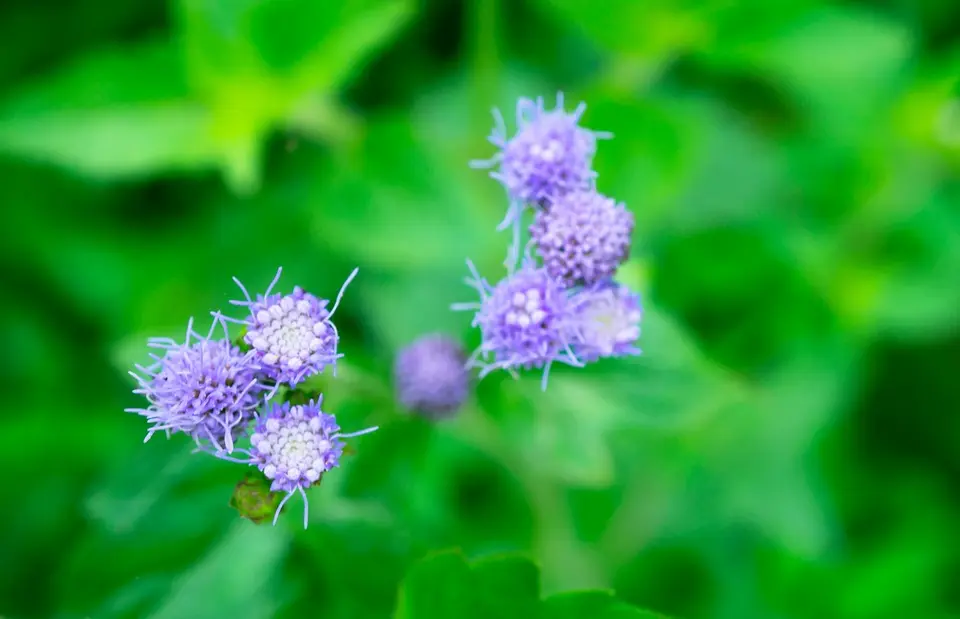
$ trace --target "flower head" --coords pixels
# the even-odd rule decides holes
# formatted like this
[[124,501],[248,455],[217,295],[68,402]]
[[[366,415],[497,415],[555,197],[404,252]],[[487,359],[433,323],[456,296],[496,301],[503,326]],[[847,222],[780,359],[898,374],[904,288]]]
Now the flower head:
[[281,275],[282,269],[278,269],[276,276],[263,295],[258,295],[254,302],[238,278],[234,280],[244,293],[245,300],[232,303],[249,307],[250,316],[242,322],[248,329],[243,339],[253,348],[264,375],[278,384],[287,383],[294,386],[310,375],[321,373],[327,365],[334,365],[339,356],[337,350],[339,335],[331,319],[338,306],[346,287],[358,271],[353,271],[341,288],[333,307],[328,310],[328,300],[316,297],[297,286],[290,295],[270,294]]
[[515,369],[544,368],[542,386],[545,390],[551,364],[556,361],[578,366],[582,365],[571,348],[577,336],[569,294],[545,269],[539,268],[528,258],[520,269],[506,277],[493,287],[480,277],[472,263],[467,261],[474,277],[466,281],[480,293],[481,299],[479,303],[454,304],[453,310],[472,310],[476,312],[472,324],[481,329],[482,343],[468,362],[481,368],[480,378],[497,369],[503,369],[515,375]]
[[[254,414],[263,387],[257,380],[258,365],[252,352],[245,353],[229,342],[226,325],[218,314],[208,334],[204,337],[193,330],[193,319],[189,322],[183,344],[168,338],[151,338],[148,346],[165,351],[162,356],[151,353],[154,364],[148,367],[135,366],[140,373],[130,372],[140,386],[133,392],[146,396],[149,407],[126,409],[146,417],[152,425],[145,440],[149,440],[155,432],[182,432],[192,437],[201,448],[232,453],[235,440],[242,434]],[[212,339],[217,323],[223,327],[224,339]]]
[[613,276],[619,266],[629,256],[631,237],[634,227],[634,215],[621,204],[592,190],[579,190],[564,195],[547,210],[540,210],[530,228],[531,238],[549,274],[569,286],[578,285],[590,286]]
[[641,354],[636,344],[640,336],[640,322],[643,315],[639,296],[625,286],[611,282],[606,282],[592,288],[583,289],[576,294],[572,302],[575,307],[575,320],[581,336],[574,347],[577,354],[586,361],[592,361],[602,357],[621,357]]
[[260,418],[251,437],[250,464],[255,464],[271,482],[270,490],[274,492],[287,492],[286,496],[278,506],[274,518],[274,525],[283,506],[294,492],[300,492],[305,501],[304,516],[304,528],[308,523],[308,516],[305,489],[318,482],[325,472],[338,466],[345,444],[341,439],[376,431],[374,427],[350,434],[342,434],[334,416],[321,412],[322,397],[303,405],[272,404],[268,412]]
[[470,377],[465,365],[466,357],[462,348],[456,341],[442,334],[429,334],[418,339],[400,351],[394,362],[394,375],[397,398],[402,406],[434,419],[449,416],[461,406],[469,393]]
[[517,133],[509,138],[504,118],[498,109],[493,111],[496,124],[488,140],[500,150],[490,159],[470,162],[474,168],[496,168],[490,175],[505,187],[511,203],[506,216],[497,229],[502,230],[514,223],[514,241],[511,251],[512,257],[518,253],[520,216],[527,205],[547,207],[568,192],[587,187],[597,176],[592,166],[597,140],[612,137],[610,133],[593,131],[580,126],[579,122],[586,109],[586,104],[581,102],[572,112],[565,112],[563,93],[558,93],[554,110],[546,110],[543,98],[539,97],[535,100],[520,98],[516,108]]

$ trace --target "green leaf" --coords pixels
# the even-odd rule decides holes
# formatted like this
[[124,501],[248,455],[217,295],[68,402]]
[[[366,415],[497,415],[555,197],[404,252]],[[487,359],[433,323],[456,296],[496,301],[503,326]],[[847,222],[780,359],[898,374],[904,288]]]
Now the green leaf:
[[466,618],[474,616],[474,590],[470,568],[464,556],[455,550],[435,554],[416,564],[407,575],[401,588],[395,619],[431,619]]
[[307,0],[275,0],[270,2],[181,0],[175,4],[190,84],[211,110],[213,135],[224,151],[223,164],[227,180],[236,191],[249,192],[259,187],[263,140],[282,122],[308,128],[311,134],[342,138],[354,136],[354,132],[342,130],[351,118],[338,107],[332,95],[414,15],[412,0],[340,0],[320,3]]
[[396,351],[426,333],[440,332],[455,336],[469,328],[470,317],[468,313],[451,311],[451,303],[468,300],[477,294],[463,282],[465,268],[458,268],[463,262],[459,260],[448,264],[426,276],[422,271],[397,273],[389,268],[379,272],[368,271],[356,283],[353,291],[369,320],[370,329],[389,350]]
[[596,402],[614,394],[604,394],[585,381],[575,379],[571,373],[556,377],[546,393],[540,392],[540,380],[523,380],[531,410],[542,409],[542,414],[533,413],[530,431],[522,440],[528,443],[531,460],[540,464],[547,473],[569,484],[581,487],[606,487],[614,481],[614,462],[605,436],[609,426],[603,414],[603,402],[597,407]]
[[902,83],[902,73],[913,47],[911,35],[905,25],[862,10],[830,6],[806,14],[803,18],[792,20],[773,36],[743,50],[740,57],[742,64],[758,69],[781,86],[789,90],[808,108],[819,128],[843,137],[862,135],[875,129],[874,125],[866,124],[873,114],[889,106]]
[[631,0],[611,0],[605,3],[601,11],[591,3],[580,0],[539,0],[542,9],[578,30],[596,44],[608,50],[625,55],[645,58],[666,57],[672,53],[700,45],[706,41],[709,34],[709,24],[694,10],[670,1],[638,2]]
[[497,555],[478,560],[472,564],[473,578],[478,604],[476,612],[478,617],[496,617],[500,619],[527,619],[535,617],[540,604],[539,593],[539,572],[535,565],[527,559],[518,555]]
[[205,108],[193,98],[183,79],[174,47],[162,39],[120,49],[109,49],[91,53],[22,89],[0,103],[0,150],[27,159],[54,164],[96,179],[140,177],[167,171],[200,169],[213,165],[219,151],[208,130],[209,116]]
[[320,3],[303,0],[276,0],[266,3],[243,0],[179,0],[177,11],[192,83],[212,96],[233,82],[267,80],[283,90],[270,95],[288,101],[316,90],[325,91],[339,88],[381,47],[387,43],[414,15],[416,5],[410,0],[338,0]]
[[880,271],[874,318],[878,331],[899,336],[924,336],[945,333],[956,327],[960,313],[960,288],[955,283],[960,272],[960,215],[953,206],[957,204],[957,191],[945,192],[918,209],[890,223],[886,236]]
[[633,607],[619,600],[610,591],[586,591],[557,594],[544,599],[539,619],[583,619],[588,617],[592,619],[668,619],[665,617]]
[[[400,271],[419,272],[424,269],[466,276],[464,258],[472,256],[479,262],[495,247],[505,247],[508,238],[495,232],[496,221],[493,217],[485,218],[480,210],[486,206],[479,202],[468,180],[472,172],[467,167],[468,153],[460,161],[452,160],[420,135],[409,117],[392,116],[377,119],[369,124],[362,150],[353,158],[326,172],[325,178],[317,177],[318,202],[324,207],[317,209],[316,233],[318,240],[353,258],[394,273]],[[494,181],[483,184],[494,191]],[[471,292],[465,285],[462,294]]]
[[515,554],[493,555],[468,563],[459,551],[447,551],[432,555],[416,564],[408,573],[401,590],[395,619],[487,619],[493,617],[500,619],[657,619],[666,619],[634,608],[616,598],[609,591],[595,591],[560,594],[541,600],[539,593],[539,571],[530,560]]
[[208,555],[183,575],[173,592],[157,610],[150,615],[150,619],[170,619],[188,617],[195,619],[213,619],[226,616],[243,617],[272,616],[277,606],[278,592],[269,575],[276,573],[289,542],[285,529],[274,527],[257,527],[250,523],[240,522],[232,527],[227,537]]

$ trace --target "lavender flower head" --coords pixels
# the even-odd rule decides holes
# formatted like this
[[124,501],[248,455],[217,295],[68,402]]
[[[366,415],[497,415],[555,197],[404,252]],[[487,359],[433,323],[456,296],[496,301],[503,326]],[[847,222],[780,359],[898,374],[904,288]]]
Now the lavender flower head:
[[481,329],[482,343],[468,361],[468,365],[481,368],[480,379],[496,369],[506,370],[516,377],[516,370],[543,367],[542,388],[546,389],[550,367],[555,361],[575,366],[584,365],[576,357],[570,344],[576,344],[577,332],[568,292],[542,268],[537,267],[528,257],[520,269],[504,278],[494,288],[478,274],[472,262],[466,261],[473,275],[466,282],[478,291],[481,298],[479,303],[459,303],[452,306],[454,310],[476,311],[472,325]]
[[527,205],[547,207],[567,192],[586,187],[597,176],[592,166],[597,140],[613,137],[611,133],[594,131],[578,126],[587,104],[581,102],[572,112],[565,112],[563,93],[558,93],[554,110],[546,111],[543,97],[534,100],[520,97],[516,109],[517,134],[509,138],[504,118],[498,109],[493,110],[496,124],[488,140],[500,150],[491,159],[471,161],[471,168],[498,168],[489,174],[504,186],[510,199],[510,208],[497,230],[502,230],[514,223],[514,239],[512,255],[518,252],[521,213]]
[[620,203],[592,190],[578,190],[561,196],[548,210],[539,210],[530,229],[531,239],[534,243],[548,273],[568,286],[581,285],[590,286],[613,276],[620,265],[629,256],[631,239],[634,227],[634,215]]
[[403,407],[433,419],[448,417],[458,409],[468,396],[470,385],[470,376],[465,366],[466,356],[460,344],[444,334],[429,334],[418,339],[400,351],[394,362],[394,376],[397,399]]
[[271,482],[271,491],[288,493],[278,506],[273,519],[274,526],[285,503],[296,491],[304,497],[304,528],[308,527],[308,505],[305,490],[319,481],[323,473],[338,466],[345,444],[341,439],[357,436],[375,431],[378,427],[372,427],[358,432],[347,434],[340,433],[340,429],[334,416],[322,412],[321,407],[322,397],[303,405],[272,404],[267,414],[261,416],[251,437],[251,449],[247,453],[249,460],[234,460],[256,465]]
[[583,289],[576,294],[572,302],[575,307],[576,322],[580,335],[579,341],[574,345],[575,352],[586,361],[593,361],[603,357],[621,357],[638,355],[641,351],[635,346],[640,336],[640,322],[643,315],[639,296],[623,285],[608,281],[592,288]]
[[[149,354],[155,363],[148,367],[134,366],[142,375],[130,372],[140,386],[133,392],[147,396],[149,407],[125,409],[143,415],[152,425],[147,434],[145,442],[156,432],[181,432],[192,437],[201,449],[229,453],[234,450],[234,443],[253,418],[263,387],[257,380],[258,365],[252,352],[243,353],[229,341],[226,326],[221,316],[216,315],[209,332],[205,337],[193,330],[193,319],[189,322],[183,344],[169,338],[151,338],[148,346],[165,351],[163,355]],[[217,324],[223,327],[224,339],[212,339]]]
[[256,301],[252,300],[244,285],[235,277],[234,280],[243,292],[245,300],[230,303],[249,307],[250,317],[240,323],[248,328],[243,340],[253,348],[264,375],[278,384],[287,383],[292,387],[311,375],[321,373],[327,365],[334,365],[339,356],[337,350],[339,336],[332,319],[347,286],[357,273],[356,268],[341,287],[332,309],[327,309],[328,301],[306,292],[298,286],[289,295],[271,294],[283,270],[278,268],[276,276],[263,295],[258,295]]

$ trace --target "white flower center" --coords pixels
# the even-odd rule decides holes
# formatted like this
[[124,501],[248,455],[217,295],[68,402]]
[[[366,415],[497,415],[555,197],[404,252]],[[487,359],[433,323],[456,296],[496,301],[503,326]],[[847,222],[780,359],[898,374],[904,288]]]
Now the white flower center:
[[539,289],[529,289],[526,293],[519,291],[514,293],[511,303],[512,307],[507,312],[504,318],[505,324],[513,326],[517,326],[524,328],[543,322],[547,315],[541,306],[541,295]]
[[263,353],[263,361],[269,365],[276,365],[294,370],[299,369],[306,362],[322,351],[325,337],[329,334],[329,328],[325,320],[317,321],[311,311],[311,304],[306,300],[295,301],[290,297],[284,297],[280,302],[258,312],[256,316],[258,329],[249,331],[247,338],[254,348]]
[[612,354],[618,345],[628,344],[637,340],[641,334],[639,324],[642,316],[640,309],[624,307],[612,293],[604,296],[603,301],[597,301],[586,311],[583,327],[587,341],[603,354]]
[[533,143],[530,147],[530,155],[549,163],[556,161],[562,158],[564,154],[564,149],[563,145],[559,140],[551,139],[544,145],[537,143]]
[[263,433],[255,433],[251,438],[251,442],[266,463],[263,472],[270,479],[282,476],[295,482],[305,479],[315,482],[325,470],[324,456],[333,446],[332,442],[324,437],[320,431],[321,425],[319,418],[296,422],[289,420],[284,424],[274,419],[269,419]]

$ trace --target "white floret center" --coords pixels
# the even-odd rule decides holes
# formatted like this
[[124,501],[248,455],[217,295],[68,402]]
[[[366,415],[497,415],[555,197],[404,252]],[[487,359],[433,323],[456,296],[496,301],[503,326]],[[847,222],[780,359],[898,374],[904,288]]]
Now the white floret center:
[[314,418],[284,425],[274,419],[269,419],[263,432],[256,433],[250,438],[252,443],[266,463],[263,472],[267,478],[273,479],[280,475],[294,482],[304,478],[314,483],[325,470],[324,456],[333,446],[331,441],[322,434],[320,419]]
[[532,157],[537,158],[545,162],[550,163],[560,160],[563,156],[565,151],[563,144],[558,139],[550,139],[545,144],[535,143],[531,144],[529,152]]
[[547,314],[542,307],[542,298],[541,291],[534,287],[525,292],[519,291],[515,292],[511,300],[510,307],[503,318],[507,325],[524,328],[541,323],[546,319]]
[[599,303],[588,312],[584,326],[589,335],[588,340],[604,354],[611,354],[617,345],[628,344],[637,340],[640,335],[640,329],[641,311],[636,308],[625,308],[614,298],[606,298],[605,302]]
[[258,329],[248,334],[248,339],[255,349],[263,353],[263,361],[268,364],[297,370],[323,349],[325,336],[330,332],[326,320],[316,320],[311,310],[311,304],[305,300],[295,301],[290,297],[284,297],[280,302],[256,313]]

